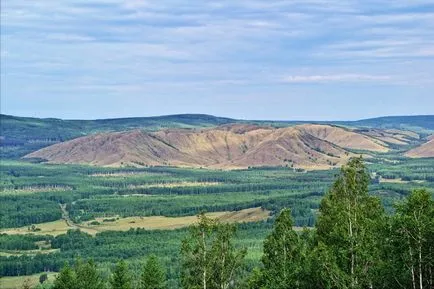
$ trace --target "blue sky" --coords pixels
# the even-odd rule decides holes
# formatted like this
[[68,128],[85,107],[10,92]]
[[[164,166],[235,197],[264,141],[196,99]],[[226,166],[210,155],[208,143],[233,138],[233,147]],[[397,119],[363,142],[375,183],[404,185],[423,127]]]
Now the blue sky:
[[328,0],[258,1],[254,0],[220,1],[186,0],[181,1],[89,0],[36,1],[10,0],[1,2],[1,112],[14,115],[89,119],[110,117],[143,116],[182,113],[203,113],[247,119],[280,119],[329,120],[356,119],[387,115],[434,114],[434,0],[362,0],[358,1]]

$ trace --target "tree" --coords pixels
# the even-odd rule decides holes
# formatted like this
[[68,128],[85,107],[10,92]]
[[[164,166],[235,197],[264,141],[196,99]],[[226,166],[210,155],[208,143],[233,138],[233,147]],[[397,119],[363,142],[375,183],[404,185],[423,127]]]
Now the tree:
[[242,265],[247,252],[245,249],[237,250],[234,246],[232,240],[236,232],[236,226],[229,224],[218,224],[215,228],[216,237],[212,245],[211,252],[211,288],[225,289],[234,287],[236,283],[235,276],[238,270]]
[[182,261],[181,282],[183,288],[199,289],[200,288],[206,289],[210,287],[209,283],[211,275],[210,270],[211,259],[210,256],[210,246],[212,235],[215,225],[215,221],[205,216],[202,212],[198,217],[199,220],[198,224],[190,227],[190,233],[188,237],[183,240],[181,248]]
[[328,288],[345,289],[349,288],[344,284],[350,283],[346,279],[349,277],[338,267],[336,257],[333,253],[328,246],[321,242],[319,242],[310,253],[308,257],[308,262],[306,262],[304,270],[307,270],[309,274],[309,278],[305,279],[305,288]]
[[145,265],[143,269],[143,272],[141,276],[141,282],[140,289],[161,289],[166,288],[166,276],[165,271],[159,262],[157,257],[154,255],[150,255],[147,260]]
[[266,288],[274,289],[285,288],[300,288],[300,275],[302,268],[301,260],[302,258],[299,243],[298,235],[292,228],[293,224],[292,221],[290,209],[283,209],[276,219],[271,234],[264,240],[264,254],[262,258],[262,262],[264,266],[263,271],[263,275],[265,279]]
[[119,262],[118,262],[115,268],[110,280],[111,288],[116,289],[130,289],[132,288],[131,283],[131,278],[130,273],[128,269],[128,265],[123,260]]
[[104,282],[96,268],[96,264],[91,260],[83,263],[81,260],[78,260],[75,266],[76,278],[76,283],[78,288],[94,289],[98,289],[105,288]]
[[203,213],[198,216],[200,222],[190,228],[190,233],[183,241],[181,249],[182,260],[181,283],[184,288],[222,289],[233,288],[237,285],[236,278],[236,273],[241,268],[247,250],[241,249],[236,249],[232,242],[232,240],[236,232],[236,228],[232,225],[226,224],[220,224],[213,220],[207,217]]
[[76,276],[74,271],[70,268],[68,264],[65,264],[56,278],[54,282],[54,284],[53,289],[78,289],[76,281]]
[[433,288],[434,230],[434,202],[430,194],[425,190],[414,190],[404,202],[396,205],[396,213],[392,220],[391,241],[394,254],[393,262],[389,265],[395,265],[392,269],[394,273],[398,272],[400,279],[396,279],[397,285],[409,287],[414,289]]
[[48,279],[48,277],[47,273],[44,273],[40,275],[39,279],[39,283],[42,284]]
[[252,273],[246,282],[245,287],[242,288],[255,289],[265,289],[266,287],[266,285],[264,275],[262,268],[255,267],[252,272]]
[[[320,213],[317,224],[317,238],[325,247],[320,250],[328,256],[335,258],[336,263],[333,268],[339,269],[339,277],[336,281],[341,283],[336,287],[363,288],[369,288],[373,286],[374,278],[380,255],[381,232],[385,222],[385,215],[379,199],[368,194],[368,186],[370,179],[361,157],[351,159],[347,165],[342,167],[339,175],[330,190],[323,199],[320,206]],[[333,258],[326,258],[330,263]]]

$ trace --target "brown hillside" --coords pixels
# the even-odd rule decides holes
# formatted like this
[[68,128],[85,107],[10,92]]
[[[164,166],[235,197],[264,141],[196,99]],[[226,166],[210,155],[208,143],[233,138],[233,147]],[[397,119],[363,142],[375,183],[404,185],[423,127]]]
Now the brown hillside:
[[384,130],[376,129],[362,129],[354,131],[376,139],[384,143],[392,144],[397,145],[408,145],[412,141],[420,139],[420,137],[417,133],[410,131],[401,130],[393,129]]
[[288,166],[297,168],[316,169],[324,169],[339,165],[345,162],[351,155],[345,148],[375,151],[387,151],[387,147],[377,140],[342,128],[323,125],[305,125],[283,128],[276,128],[236,124],[238,125],[227,125],[211,129],[193,130],[172,129],[155,132],[145,132],[138,130],[124,132],[97,134],[79,138],[51,146],[29,154],[24,158],[41,158],[53,163],[74,163],[110,166],[133,165],[163,165],[201,167],[233,169],[254,166]]
[[434,157],[434,138],[429,138],[431,139],[427,142],[421,145],[420,146],[406,152],[405,155],[405,156],[413,158],[429,158]]
[[353,149],[373,151],[380,152],[387,152],[388,150],[387,145],[383,142],[372,138],[368,136],[338,127],[327,125],[315,125],[309,124],[299,126],[301,130],[303,130],[316,137],[330,142],[335,144],[344,148]]

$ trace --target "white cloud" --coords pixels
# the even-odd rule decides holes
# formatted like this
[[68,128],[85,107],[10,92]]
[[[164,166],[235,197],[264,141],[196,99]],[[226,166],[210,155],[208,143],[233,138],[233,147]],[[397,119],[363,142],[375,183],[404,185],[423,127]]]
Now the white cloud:
[[318,83],[341,82],[350,82],[371,81],[387,81],[391,79],[391,77],[386,75],[377,75],[355,74],[330,74],[328,75],[304,75],[286,76],[281,80],[286,83]]

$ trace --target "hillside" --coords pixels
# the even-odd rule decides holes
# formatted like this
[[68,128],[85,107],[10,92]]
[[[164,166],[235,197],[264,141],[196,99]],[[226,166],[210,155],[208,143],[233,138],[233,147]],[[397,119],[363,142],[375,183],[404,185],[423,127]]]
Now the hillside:
[[244,168],[252,166],[289,166],[310,169],[323,169],[342,164],[351,154],[346,149],[352,149],[379,152],[388,152],[387,146],[375,139],[343,128],[324,125],[305,125],[283,128],[277,128],[236,124],[220,126],[216,128],[191,130],[185,129],[171,129],[152,132],[137,130],[123,132],[103,133],[82,137],[62,143],[58,143],[29,154],[24,157],[43,159],[53,163],[74,163],[110,166],[133,165],[159,165],[222,168]]
[[391,145],[402,146],[408,145],[420,141],[420,135],[412,131],[405,130],[391,129],[381,129],[370,128],[366,129],[358,129],[354,131],[377,139],[380,141]]
[[417,147],[406,152],[405,155],[412,158],[430,158],[434,157],[434,137],[430,136],[432,137],[429,137],[427,142]]
[[434,115],[416,115],[414,116],[390,116],[374,118],[355,121],[347,122],[341,122],[351,126],[366,127],[385,129],[392,129],[409,130],[419,132],[429,133],[434,131]]
[[[384,143],[398,145],[406,145],[417,139],[419,135],[413,136],[400,136],[392,131],[394,130],[405,131],[411,134],[420,133],[432,133],[434,129],[434,116],[418,116],[386,117],[356,121],[325,121],[321,122],[303,121],[277,121],[255,120],[239,120],[200,114],[190,114],[149,117],[126,118],[91,120],[66,120],[51,118],[44,119],[12,116],[0,114],[0,158],[17,159],[29,153],[56,143],[95,133],[106,132],[119,132],[128,130],[139,129],[147,131],[155,131],[170,128],[207,128],[236,123],[247,125],[251,124],[263,126],[282,127],[282,128],[296,125],[317,123],[323,125],[337,125],[362,129],[361,133],[378,140],[380,144]],[[388,135],[384,135],[385,130],[389,131]]]
[[234,122],[232,119],[200,114],[192,114],[174,115],[151,117],[145,117],[110,119],[90,120],[66,120],[51,118],[42,119],[42,118],[19,117],[0,114],[0,134],[1,158],[13,158],[20,157],[28,153],[55,143],[72,139],[77,137],[99,132],[107,132],[131,130],[139,128],[151,131],[166,128],[184,128],[211,127]]

